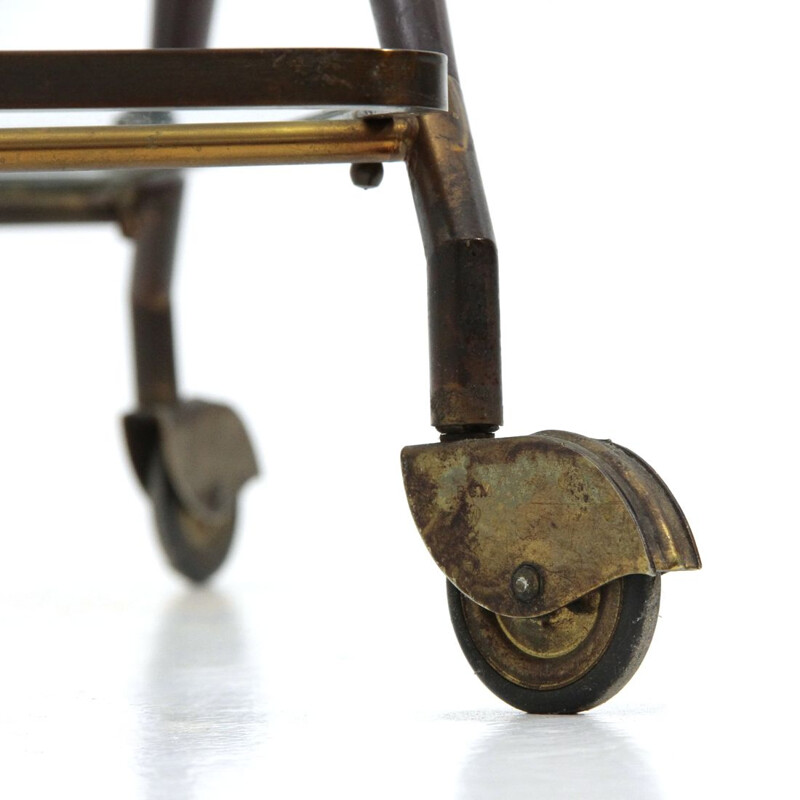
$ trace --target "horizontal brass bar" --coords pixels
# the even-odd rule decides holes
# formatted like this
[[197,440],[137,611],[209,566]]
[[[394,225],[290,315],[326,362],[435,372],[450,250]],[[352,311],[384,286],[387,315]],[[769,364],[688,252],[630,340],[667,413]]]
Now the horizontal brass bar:
[[115,126],[0,129],[0,172],[22,172],[224,166],[383,162],[404,160],[417,129],[415,117],[393,117],[344,120],[315,120],[291,122]]
[[119,220],[121,199],[132,182],[106,179],[95,180],[67,179],[59,177],[54,180],[39,178],[18,178],[0,181],[0,223],[63,223],[96,221],[102,222]]
[[139,109],[285,107],[300,108],[373,108],[389,114],[400,109],[417,112],[447,109],[447,58],[440,53],[400,50],[356,49],[156,49],[127,51],[0,51],[0,109],[30,110],[35,109]]

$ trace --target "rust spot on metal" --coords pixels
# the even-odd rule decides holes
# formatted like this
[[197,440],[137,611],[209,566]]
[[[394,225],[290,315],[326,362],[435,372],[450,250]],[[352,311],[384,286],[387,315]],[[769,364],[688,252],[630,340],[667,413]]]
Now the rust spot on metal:
[[[675,501],[653,478],[647,483],[637,460],[611,445],[571,435],[548,434],[504,439],[467,440],[404,448],[402,456],[406,490],[412,514],[426,544],[437,563],[459,590],[484,608],[511,618],[545,615],[626,574],[653,574],[668,569],[687,569],[699,564],[688,527],[681,523]],[[522,564],[535,565],[542,586],[534,598],[520,599],[512,589],[512,577]],[[669,562],[663,558],[665,536],[673,553],[687,554]],[[621,466],[623,462],[632,477],[627,483]],[[637,494],[635,508],[630,498]]]

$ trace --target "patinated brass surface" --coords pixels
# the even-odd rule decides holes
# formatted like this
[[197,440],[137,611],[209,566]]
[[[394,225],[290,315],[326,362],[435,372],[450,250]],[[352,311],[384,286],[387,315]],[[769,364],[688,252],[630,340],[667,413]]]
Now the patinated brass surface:
[[427,259],[430,359],[431,423],[442,433],[487,432],[496,430],[503,422],[502,407],[498,273],[498,258],[490,216],[484,196],[479,168],[459,85],[452,76],[449,81],[450,107],[448,113],[430,113],[419,118],[420,131],[408,158],[408,169]]
[[571,683],[586,674],[601,658],[615,632],[621,608],[621,582],[614,581],[567,606],[543,617],[523,619],[503,617],[488,611],[464,597],[462,601],[466,622],[475,643],[494,668],[507,679],[521,686],[542,690],[552,690]]
[[[450,581],[477,604],[506,617],[532,617],[548,614],[627,574],[654,575],[665,570],[698,568],[699,562],[690,532],[677,507],[670,515],[663,510],[675,501],[657,478],[636,474],[641,483],[624,483],[622,472],[614,468],[613,459],[640,463],[611,444],[550,431],[545,435],[498,439],[467,440],[404,448],[402,458],[404,479],[411,512],[429,550]],[[514,592],[513,577],[521,564],[534,565],[540,580],[535,597],[522,599]],[[599,451],[609,450],[608,460],[587,449],[592,441]],[[673,558],[663,559],[663,550],[671,551]],[[627,500],[636,494],[636,508]]]
[[0,130],[0,172],[20,172],[138,168],[162,168],[400,161],[404,159],[417,128],[417,120],[411,116],[384,119],[318,120],[278,123],[244,123],[7,129]]
[[0,109],[114,109],[282,107],[321,108],[363,108],[386,113],[401,110],[416,112],[447,109],[446,57],[440,53],[415,50],[344,49],[176,49],[173,41],[168,49],[116,51],[12,51],[0,53]]
[[146,408],[125,417],[125,430],[133,465],[142,484],[146,485],[153,458],[157,452],[170,485],[184,510],[193,518],[209,526],[222,525],[232,514],[238,493],[242,486],[258,473],[255,455],[243,423],[233,410],[221,404],[192,400]]
[[[587,637],[597,623],[601,609],[601,591],[597,590],[556,611],[540,617],[528,618],[505,617],[496,615],[500,627],[508,639],[520,650],[534,657],[546,659],[559,658],[573,652]],[[615,582],[606,586],[615,586]]]
[[702,564],[686,518],[670,490],[654,470],[635,453],[617,444],[562,431],[544,431],[537,435],[567,443],[602,468],[623,495],[642,532],[655,569],[660,573],[684,569],[699,569]]
[[110,222],[119,220],[123,188],[118,180],[100,179],[46,181],[38,177],[20,178],[0,181],[0,223],[88,222],[97,221]]

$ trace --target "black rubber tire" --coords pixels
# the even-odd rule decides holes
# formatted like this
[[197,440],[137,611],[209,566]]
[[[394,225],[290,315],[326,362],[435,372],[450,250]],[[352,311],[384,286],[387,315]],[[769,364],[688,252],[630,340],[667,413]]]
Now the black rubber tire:
[[451,583],[447,584],[449,609],[455,632],[465,656],[479,678],[493,693],[512,706],[528,713],[545,714],[570,714],[590,709],[610,699],[628,682],[640,665],[649,647],[657,620],[660,596],[660,576],[631,575],[620,579],[622,591],[620,609],[615,628],[606,649],[591,669],[567,685],[548,690],[527,687],[511,681],[497,671],[478,648],[470,632],[464,609],[464,603],[474,604]]
[[194,583],[202,583],[212,576],[224,562],[232,544],[236,518],[235,507],[222,524],[210,525],[193,515],[183,506],[170,481],[161,456],[157,451],[150,463],[147,479],[148,493],[153,504],[156,531],[165,553],[172,567]]

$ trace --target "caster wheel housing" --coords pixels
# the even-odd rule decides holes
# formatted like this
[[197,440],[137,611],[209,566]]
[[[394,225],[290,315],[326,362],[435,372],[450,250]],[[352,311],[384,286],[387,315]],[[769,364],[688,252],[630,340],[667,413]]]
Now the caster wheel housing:
[[401,456],[409,506],[429,551],[447,577],[451,616],[461,647],[475,670],[488,687],[517,708],[541,714],[585,710],[609,698],[627,682],[644,657],[655,627],[662,573],[700,568],[700,559],[688,523],[671,493],[653,470],[635,454],[610,442],[558,431],[548,431],[530,436],[502,439],[469,439],[405,448]]
[[137,476],[153,502],[157,532],[167,557],[174,568],[192,581],[204,581],[222,564],[230,548],[235,526],[237,497],[243,484],[257,473],[255,457],[243,424],[232,410],[225,406],[199,401],[187,401],[134,413],[124,418],[129,449]]

